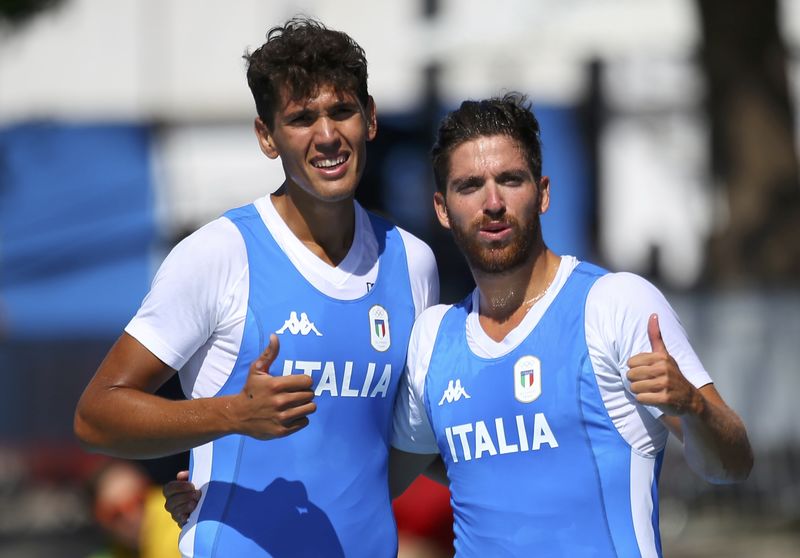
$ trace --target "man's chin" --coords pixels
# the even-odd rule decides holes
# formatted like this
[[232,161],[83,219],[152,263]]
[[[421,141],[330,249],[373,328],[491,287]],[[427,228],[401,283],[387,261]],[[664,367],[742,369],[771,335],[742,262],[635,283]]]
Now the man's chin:
[[488,253],[484,252],[479,254],[471,253],[466,256],[471,268],[484,273],[495,274],[502,274],[511,272],[519,268],[523,264],[523,259],[519,257],[519,254],[512,251],[499,251],[495,250]]

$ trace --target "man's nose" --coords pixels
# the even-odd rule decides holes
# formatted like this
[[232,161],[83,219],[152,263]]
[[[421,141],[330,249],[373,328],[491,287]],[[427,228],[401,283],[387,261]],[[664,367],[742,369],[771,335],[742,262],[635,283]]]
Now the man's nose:
[[495,184],[487,184],[484,189],[485,195],[483,206],[484,213],[491,216],[498,216],[505,213],[505,203],[499,189]]
[[319,118],[315,126],[315,141],[320,145],[327,145],[332,144],[338,141],[338,134],[336,124],[333,120],[327,117]]

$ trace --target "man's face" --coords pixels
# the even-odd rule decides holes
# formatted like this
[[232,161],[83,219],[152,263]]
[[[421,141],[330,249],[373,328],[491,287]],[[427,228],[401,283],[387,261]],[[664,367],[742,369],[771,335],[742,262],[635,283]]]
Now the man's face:
[[441,224],[453,232],[454,240],[466,257],[471,268],[484,273],[501,273],[514,270],[530,260],[542,243],[539,214],[547,210],[549,203],[549,178],[542,177],[538,187],[518,142],[504,135],[480,137],[462,144],[451,153],[445,196],[437,192],[434,197],[436,212]]
[[297,100],[287,100],[284,92],[282,107],[276,112],[271,131],[260,119],[256,119],[256,130],[262,151],[270,158],[280,157],[286,176],[288,188],[298,188],[317,200],[331,202],[352,198],[362,174],[366,160],[366,142],[374,139],[377,126],[374,104],[371,98],[368,107],[364,108],[353,94],[337,93],[331,86],[321,86],[314,97]]

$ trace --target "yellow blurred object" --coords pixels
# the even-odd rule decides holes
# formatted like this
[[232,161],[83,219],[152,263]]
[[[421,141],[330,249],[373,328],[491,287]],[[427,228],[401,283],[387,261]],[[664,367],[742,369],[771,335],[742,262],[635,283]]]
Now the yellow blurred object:
[[178,549],[178,538],[181,530],[164,507],[165,499],[160,486],[154,486],[147,490],[144,507],[144,514],[140,539],[140,558],[180,558],[180,553]]

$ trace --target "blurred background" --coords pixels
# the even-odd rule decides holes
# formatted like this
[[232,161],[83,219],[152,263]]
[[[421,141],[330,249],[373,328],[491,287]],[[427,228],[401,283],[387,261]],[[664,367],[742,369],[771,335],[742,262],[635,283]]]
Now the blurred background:
[[[282,169],[260,153],[251,128],[255,113],[241,55],[260,46],[269,28],[296,14],[310,15],[349,34],[367,50],[371,92],[378,106],[379,130],[357,198],[365,207],[391,215],[400,225],[431,243],[439,261],[443,302],[455,302],[473,283],[450,239],[439,229],[429,205],[433,188],[427,155],[438,119],[462,100],[517,90],[530,95],[543,129],[544,171],[552,180],[552,204],[543,227],[553,250],[648,277],[668,295],[723,396],[744,418],[757,456],[751,479],[735,487],[714,487],[699,480],[685,466],[678,447],[669,448],[661,480],[661,525],[666,557],[800,557],[800,426],[795,401],[800,388],[800,187],[798,178],[800,77],[800,0],[405,0],[359,1],[0,0],[0,557],[84,557],[106,546],[109,530],[101,519],[121,517],[143,503],[144,484],[109,511],[97,506],[97,479],[109,464],[79,450],[72,434],[72,414],[78,397],[104,355],[138,307],[161,260],[178,240],[231,207],[247,203],[280,185]],[[397,503],[406,556],[448,556],[447,493],[415,486],[420,504]],[[186,456],[134,464],[157,487],[186,465]],[[180,398],[180,388],[168,383],[162,394]]]

